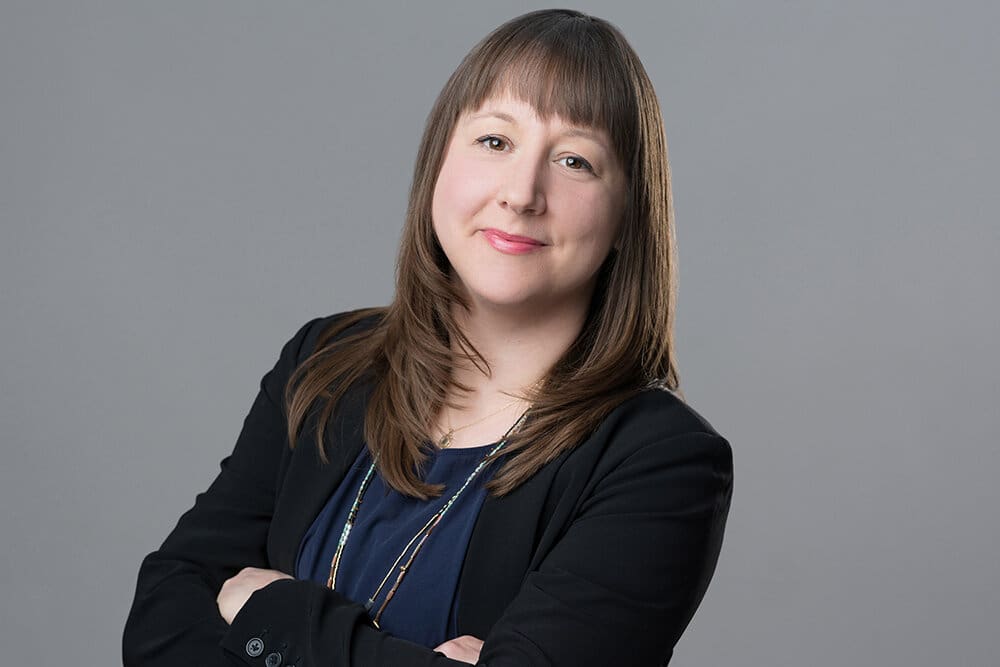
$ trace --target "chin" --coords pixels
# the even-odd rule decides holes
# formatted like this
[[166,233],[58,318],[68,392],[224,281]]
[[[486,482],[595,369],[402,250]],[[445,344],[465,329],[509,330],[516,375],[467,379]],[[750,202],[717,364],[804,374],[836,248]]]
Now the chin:
[[463,281],[462,285],[464,292],[473,306],[479,305],[490,308],[506,308],[529,307],[539,301],[540,294],[534,286],[519,285],[498,278],[487,280],[478,280],[471,283]]
[[490,293],[476,292],[471,293],[472,303],[492,308],[503,309],[531,308],[538,302],[537,298],[533,299],[530,295],[526,295],[521,293],[501,292],[488,292]]

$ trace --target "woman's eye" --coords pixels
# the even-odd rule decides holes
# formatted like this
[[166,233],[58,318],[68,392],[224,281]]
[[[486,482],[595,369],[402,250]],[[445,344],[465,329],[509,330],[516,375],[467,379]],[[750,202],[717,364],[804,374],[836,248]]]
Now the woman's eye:
[[475,140],[480,144],[493,151],[501,151],[505,149],[507,145],[506,140],[494,135],[488,135]]
[[582,158],[577,156],[567,156],[559,160],[559,162],[563,162],[567,167],[573,170],[578,170],[593,171],[593,169],[589,162]]

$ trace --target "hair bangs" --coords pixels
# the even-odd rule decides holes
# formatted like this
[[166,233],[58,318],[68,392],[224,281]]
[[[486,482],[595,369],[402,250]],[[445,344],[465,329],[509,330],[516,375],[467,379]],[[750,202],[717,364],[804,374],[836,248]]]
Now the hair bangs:
[[491,98],[509,96],[531,105],[541,118],[547,119],[554,115],[574,125],[603,130],[608,134],[621,165],[630,173],[638,121],[634,77],[621,65],[625,59],[616,56],[621,47],[590,21],[563,15],[548,25],[507,26],[509,34],[485,42],[482,48],[472,52],[462,68],[471,73],[465,89],[457,91],[459,112],[477,111]]

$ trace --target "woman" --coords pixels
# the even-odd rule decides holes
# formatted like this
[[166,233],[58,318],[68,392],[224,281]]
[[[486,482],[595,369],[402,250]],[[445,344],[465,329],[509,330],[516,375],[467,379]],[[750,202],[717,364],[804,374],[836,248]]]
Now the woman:
[[123,641],[126,665],[491,665],[664,665],[704,594],[718,555],[731,492],[731,453],[728,443],[678,397],[672,334],[674,303],[673,222],[667,152],[656,95],[636,55],[616,28],[601,20],[567,10],[544,10],[519,17],[501,26],[472,50],[446,84],[430,115],[418,156],[398,266],[397,293],[391,306],[312,320],[287,343],[269,374],[218,477],[142,567]]

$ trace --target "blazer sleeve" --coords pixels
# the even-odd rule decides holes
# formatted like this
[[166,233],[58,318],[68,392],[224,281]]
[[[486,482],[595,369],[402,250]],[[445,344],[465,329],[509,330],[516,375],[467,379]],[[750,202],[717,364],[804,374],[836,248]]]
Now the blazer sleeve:
[[601,479],[593,493],[588,495],[570,526],[536,568],[528,573],[517,595],[493,627],[480,653],[480,664],[497,667],[522,665],[592,667],[611,665],[651,667],[668,663],[674,646],[703,597],[718,558],[732,491],[732,452],[727,441],[714,433],[692,432],[667,438],[637,450]]
[[285,457],[289,455],[286,418],[282,406],[284,388],[293,370],[311,351],[325,318],[316,318],[305,325],[284,346],[275,365],[264,377],[231,455],[222,460],[220,473],[205,492],[198,495],[193,508],[186,512],[158,550],[148,555],[140,566],[135,596],[123,633],[123,664],[127,667],[152,667],[253,665],[295,667],[338,664],[430,665],[452,667],[463,665],[425,647],[387,635],[371,626],[363,607],[314,582],[285,580],[270,585],[253,594],[230,627],[220,615],[216,600],[223,582],[245,567],[271,568],[267,553],[267,539]]

